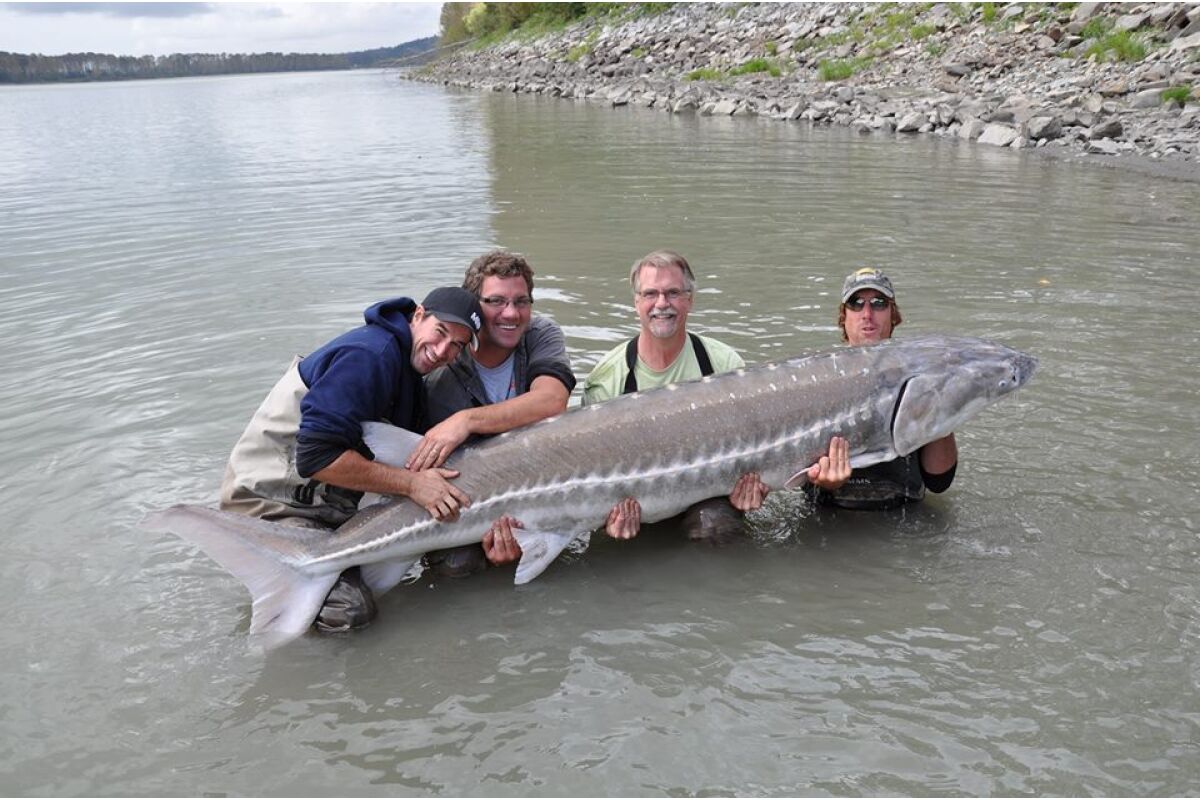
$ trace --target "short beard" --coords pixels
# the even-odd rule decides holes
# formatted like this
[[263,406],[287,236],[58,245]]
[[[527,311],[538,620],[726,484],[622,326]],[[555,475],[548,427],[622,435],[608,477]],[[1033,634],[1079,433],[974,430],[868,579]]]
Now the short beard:
[[[654,338],[669,338],[674,335],[677,329],[678,319],[678,313],[672,310],[667,312],[659,313],[652,312],[649,316],[648,321],[648,329]],[[660,333],[658,329],[661,329],[665,326],[669,328],[665,333]]]

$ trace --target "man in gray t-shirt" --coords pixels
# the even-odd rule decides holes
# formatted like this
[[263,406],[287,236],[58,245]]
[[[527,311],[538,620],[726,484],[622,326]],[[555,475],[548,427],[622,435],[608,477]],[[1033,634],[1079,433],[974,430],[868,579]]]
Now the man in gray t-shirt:
[[[476,350],[462,353],[456,360],[426,376],[428,431],[405,464],[411,469],[439,468],[457,447],[484,436],[505,432],[564,412],[575,383],[561,328],[546,316],[532,316],[534,273],[523,256],[497,249],[475,259],[468,268],[462,285],[480,299],[485,325]],[[437,575],[462,576],[484,568],[487,561],[497,565],[515,561],[521,554],[513,534],[514,520],[504,516],[478,544],[431,553],[426,559]]]

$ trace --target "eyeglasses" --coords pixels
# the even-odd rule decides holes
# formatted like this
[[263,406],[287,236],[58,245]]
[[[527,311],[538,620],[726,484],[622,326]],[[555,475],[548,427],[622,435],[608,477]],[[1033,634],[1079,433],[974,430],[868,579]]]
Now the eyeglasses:
[[690,291],[679,289],[670,289],[665,291],[661,291],[656,289],[647,289],[636,293],[639,298],[656,305],[660,297],[664,297],[668,303],[673,304],[685,296],[690,295]]
[[868,302],[871,309],[875,311],[880,311],[888,309],[891,305],[891,299],[879,295],[868,300],[862,297],[854,297],[848,300],[845,304],[847,309],[856,312],[861,311]]
[[480,298],[480,303],[494,309],[504,309],[510,304],[518,310],[524,310],[530,308],[533,303],[533,298],[527,296],[523,296],[511,299],[499,296],[489,296]]

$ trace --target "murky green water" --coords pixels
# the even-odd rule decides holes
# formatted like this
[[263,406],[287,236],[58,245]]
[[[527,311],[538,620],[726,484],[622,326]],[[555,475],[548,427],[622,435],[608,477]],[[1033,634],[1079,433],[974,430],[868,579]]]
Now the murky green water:
[[[1200,552],[1198,466],[1200,187],[945,141],[886,139],[765,121],[699,118],[502,94],[451,93],[369,71],[2,89],[0,94],[0,377],[9,525],[0,563],[8,603],[0,639],[0,789],[11,794],[346,794],[551,795],[660,794],[1180,795],[1200,792]],[[145,511],[178,502],[213,503],[225,457],[255,406],[291,359],[354,324],[371,301],[458,280],[469,259],[495,243],[526,252],[538,271],[537,308],[565,325],[577,374],[636,327],[625,281],[631,261],[658,246],[684,251],[701,279],[693,325],[733,344],[753,363],[834,345],[837,285],[851,267],[880,263],[895,279],[906,320],[898,335],[935,331],[998,338],[1042,359],[1035,382],[958,433],[962,461],[953,489],[915,509],[877,514],[814,514],[795,498],[776,496],[745,541],[720,549],[691,545],[662,525],[631,543],[602,542],[517,590],[503,569],[463,582],[422,582],[387,595],[378,624],[351,639],[308,638],[264,658],[247,648],[248,594],[232,577],[189,545],[135,527]]]

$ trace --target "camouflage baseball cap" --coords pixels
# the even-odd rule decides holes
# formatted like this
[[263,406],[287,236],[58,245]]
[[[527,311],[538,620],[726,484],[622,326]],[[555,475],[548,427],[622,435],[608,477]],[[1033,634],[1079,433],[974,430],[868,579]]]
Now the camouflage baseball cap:
[[875,289],[890,299],[894,299],[895,295],[891,281],[880,269],[868,268],[859,269],[847,276],[843,284],[841,302],[846,303],[854,293],[864,289]]

